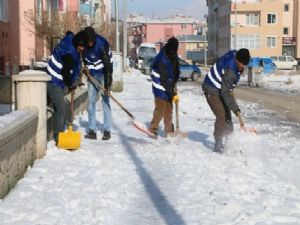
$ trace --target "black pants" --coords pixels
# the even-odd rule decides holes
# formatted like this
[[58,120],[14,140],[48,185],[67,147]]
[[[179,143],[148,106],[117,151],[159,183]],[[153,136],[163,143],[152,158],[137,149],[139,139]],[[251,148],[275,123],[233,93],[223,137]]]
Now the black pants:
[[53,121],[53,137],[54,141],[58,142],[58,133],[64,131],[66,123],[66,104],[64,96],[64,90],[60,87],[56,85],[54,85],[48,82],[47,85],[47,94],[49,101],[53,104],[54,108],[54,112],[52,117]]

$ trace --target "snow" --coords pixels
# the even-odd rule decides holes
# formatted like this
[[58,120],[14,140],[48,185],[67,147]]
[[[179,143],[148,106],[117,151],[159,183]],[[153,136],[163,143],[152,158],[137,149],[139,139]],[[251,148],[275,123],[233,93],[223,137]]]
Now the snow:
[[[275,91],[292,94],[296,95],[300,95],[300,76],[297,72],[288,70],[278,70],[280,71],[275,73],[277,74],[263,74],[263,77],[262,88],[269,90]],[[241,78],[241,84],[246,84],[247,82],[247,76],[245,76]]]
[[[180,101],[179,106],[180,130],[189,132],[188,138],[163,138],[163,123],[161,123],[158,140],[152,139],[134,127],[132,122],[149,125],[154,107],[150,78],[134,71],[123,74],[124,92],[112,94],[135,116],[134,121],[113,102],[111,102],[113,119],[112,138],[108,141],[102,141],[102,111],[101,102],[97,105],[98,131],[98,140],[87,140],[82,137],[80,150],[72,152],[57,149],[52,141],[48,143],[48,149],[45,157],[36,161],[6,198],[0,201],[0,224],[13,225],[165,225],[300,225],[300,178],[297,174],[300,170],[300,125],[274,117],[272,112],[258,104],[239,101],[247,128],[256,127],[257,134],[239,130],[237,117],[233,119],[235,130],[227,141],[224,154],[212,153],[214,143],[213,134],[214,117],[202,93],[200,85],[190,86],[183,82],[179,84]],[[76,117],[75,126],[84,135],[87,128],[87,112]],[[278,81],[278,74],[267,78],[283,85],[274,86],[282,91],[290,89],[284,86],[285,79]],[[294,80],[295,90],[299,85],[299,75],[290,76]]]
[[[11,113],[8,113],[7,111],[7,115],[4,117],[0,117],[0,130],[3,131],[15,121],[22,119],[23,117],[27,115],[26,112],[27,111],[22,110],[18,110],[20,111],[15,111]],[[6,109],[6,107],[3,108]]]

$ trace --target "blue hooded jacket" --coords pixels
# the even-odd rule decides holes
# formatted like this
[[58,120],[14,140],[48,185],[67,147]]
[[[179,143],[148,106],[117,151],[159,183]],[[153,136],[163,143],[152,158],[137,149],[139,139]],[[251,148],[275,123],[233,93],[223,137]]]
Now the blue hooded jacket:
[[71,73],[72,78],[71,76],[72,83],[76,81],[78,79],[80,72],[81,66],[81,62],[80,55],[76,49],[73,43],[74,34],[70,32],[65,36],[55,48],[52,53],[51,57],[48,63],[47,71],[48,73],[52,78],[50,82],[55,85],[60,86],[58,87],[64,88],[65,85],[63,81],[63,77],[61,72],[63,67],[63,62],[62,57],[65,55],[71,55],[73,60],[72,70]]
[[[167,56],[164,48],[162,48],[159,53],[154,60],[153,64],[152,65],[152,72],[151,76],[152,80],[152,89],[154,96],[165,100],[169,100],[174,96],[171,96],[168,90],[169,88],[174,89],[174,84],[176,83],[177,79],[176,79],[172,63],[171,62]],[[165,67],[167,72],[167,74],[162,74],[162,71],[159,71],[158,66],[161,62]],[[167,83],[163,84],[162,80],[165,79]],[[167,77],[162,77],[162,76],[166,76]]]
[[240,78],[241,74],[241,73],[238,69],[236,62],[236,50],[231,50],[219,58],[218,59],[216,63],[210,68],[210,70],[206,76],[204,82],[205,83],[212,87],[214,87],[220,90],[221,89],[222,77],[223,77],[225,73],[224,71],[228,69],[232,70],[235,74],[236,78],[235,82],[232,87],[229,88],[233,89],[235,87]]
[[92,76],[99,75],[104,75],[104,70],[103,72],[104,66],[105,66],[101,57],[103,53],[103,51],[107,51],[108,49],[108,54],[110,59],[110,63],[112,63],[112,53],[110,49],[110,46],[107,40],[103,37],[97,34],[96,36],[95,43],[95,47],[89,48],[86,49],[84,55],[85,62]]

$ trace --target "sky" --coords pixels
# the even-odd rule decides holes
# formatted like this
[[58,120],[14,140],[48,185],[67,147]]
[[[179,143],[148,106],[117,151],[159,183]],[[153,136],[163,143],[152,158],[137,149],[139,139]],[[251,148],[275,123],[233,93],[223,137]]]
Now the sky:
[[[36,161],[5,199],[0,200],[0,224],[13,225],[172,225],[300,225],[300,181],[299,172],[300,150],[299,123],[293,123],[277,117],[274,113],[258,103],[238,101],[247,128],[256,127],[257,134],[241,131],[237,119],[233,118],[235,131],[227,138],[224,151],[221,155],[212,151],[214,143],[213,135],[214,117],[199,85],[192,86],[180,81],[178,85],[179,95],[179,112],[180,130],[188,133],[188,138],[163,138],[162,123],[160,125],[159,136],[157,140],[152,139],[132,126],[132,120],[112,101],[112,138],[108,141],[101,140],[103,126],[101,100],[97,105],[97,140],[89,140],[82,138],[87,129],[87,112],[77,115],[73,127],[82,133],[81,148],[73,152],[55,148],[53,141],[48,142],[46,156]],[[112,94],[142,123],[149,125],[154,107],[150,79],[135,69],[123,74],[124,92]],[[300,75],[277,75],[265,76],[266,88],[286,92],[294,90],[294,94],[300,95]],[[239,82],[246,82],[244,78]]]
[[[143,14],[145,16],[149,18],[156,17],[163,17],[168,16],[174,14],[183,14],[188,15],[197,19],[203,19],[203,17],[207,12],[206,0],[127,0],[128,10],[128,14],[133,13]],[[123,6],[123,0],[120,0],[119,4],[120,10]],[[112,7],[114,8],[114,3],[112,3]]]

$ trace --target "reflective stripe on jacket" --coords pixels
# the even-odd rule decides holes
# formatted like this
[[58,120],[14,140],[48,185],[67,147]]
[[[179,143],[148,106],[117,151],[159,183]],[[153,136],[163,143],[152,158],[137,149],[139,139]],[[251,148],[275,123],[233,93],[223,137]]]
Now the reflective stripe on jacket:
[[[154,60],[152,67],[152,72],[151,76],[152,80],[152,90],[155,97],[158,97],[162,99],[168,100],[173,96],[169,96],[165,86],[164,87],[161,81],[163,75],[166,81],[167,79],[167,83],[164,85],[170,85],[168,84],[173,84],[175,79],[174,69],[164,50],[164,49],[165,48],[161,49],[159,53]],[[166,67],[167,74],[163,74],[162,71],[158,71],[158,64],[161,63]]]
[[231,88],[232,89],[235,87],[240,78],[241,73],[239,71],[235,61],[236,59],[236,50],[231,50],[224,55],[220,57],[217,61],[210,69],[204,80],[205,83],[212,87],[216,88],[220,90],[221,88],[222,78],[225,74],[225,70],[229,69],[233,71],[236,77],[236,81],[235,82]]
[[70,73],[72,77],[72,82],[75,82],[79,76],[80,71],[81,67],[80,59],[80,55],[77,51],[72,41],[74,37],[74,34],[69,34],[65,36],[55,48],[52,53],[51,57],[48,63],[47,70],[48,73],[52,78],[50,82],[63,88],[65,86],[61,72],[61,71],[63,67],[63,62],[62,57],[65,55],[71,55],[73,59],[72,71]]
[[102,58],[101,58],[103,53],[108,54],[110,59],[110,63],[112,63],[112,53],[110,49],[110,46],[107,40],[103,37],[97,34],[96,36],[95,45],[94,47],[90,48],[89,47],[86,49],[84,54],[85,62],[92,76],[99,75],[104,75],[104,73],[103,69],[105,65],[102,60]]

